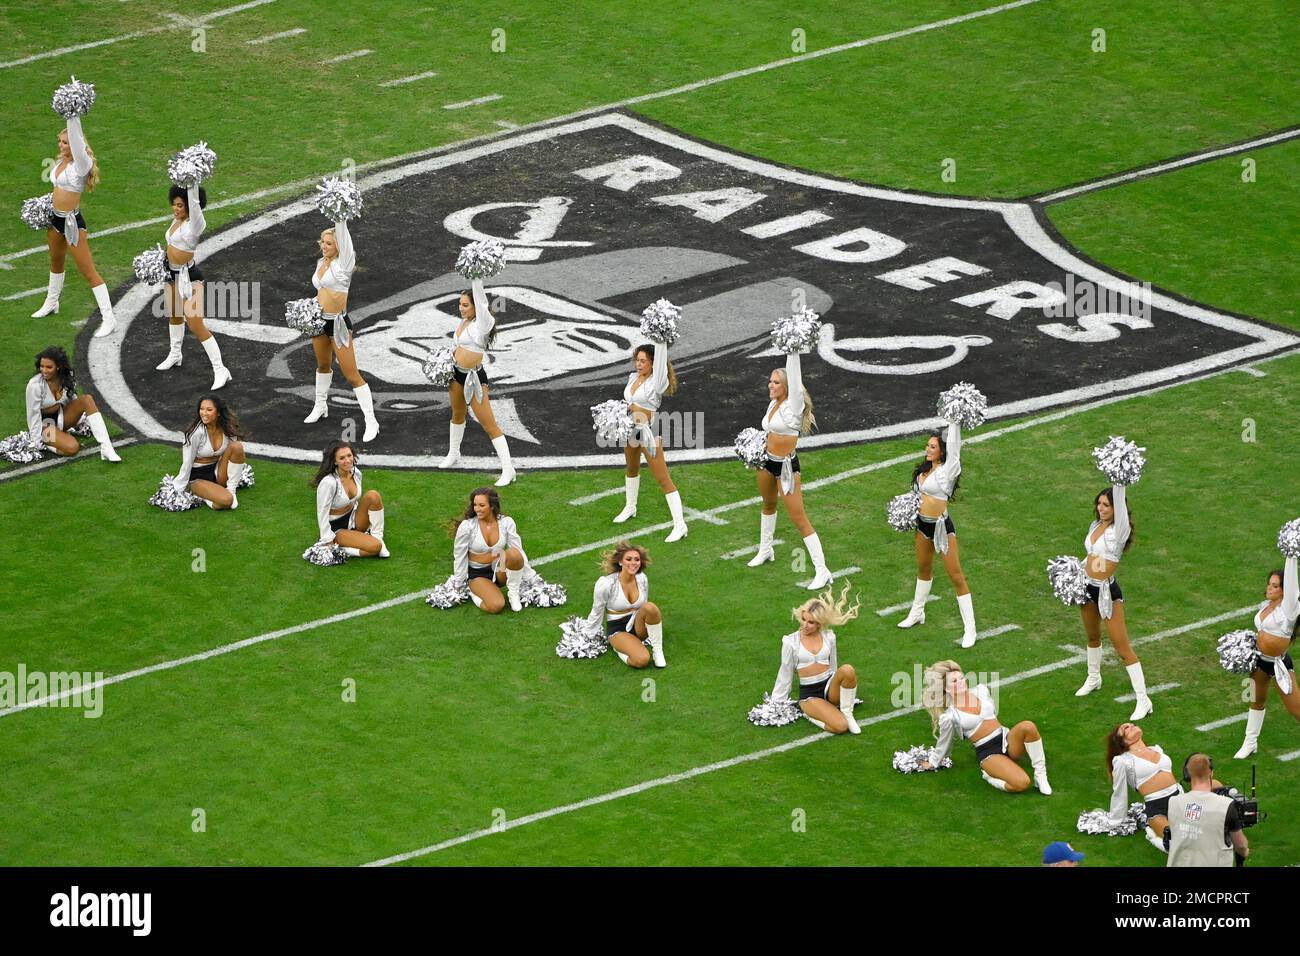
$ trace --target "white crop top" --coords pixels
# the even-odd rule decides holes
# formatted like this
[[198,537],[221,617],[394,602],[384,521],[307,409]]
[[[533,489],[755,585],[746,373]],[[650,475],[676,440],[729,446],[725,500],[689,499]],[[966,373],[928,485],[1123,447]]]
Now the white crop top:
[[328,543],[334,539],[335,533],[330,526],[330,520],[340,516],[330,514],[331,509],[340,509],[346,507],[356,508],[362,494],[362,473],[360,467],[353,467],[352,476],[356,484],[356,496],[349,497],[337,472],[333,472],[325,477],[317,487],[317,516],[320,533],[319,543]]
[[[783,636],[781,665],[771,695],[772,700],[786,700],[797,675],[801,684],[819,682],[833,675],[838,668],[836,635],[832,629],[822,629],[822,646],[815,652],[810,652],[804,647],[798,631]],[[807,677],[797,674],[798,670],[819,663],[825,663],[829,667],[820,673]]]
[[356,264],[355,253],[346,221],[336,221],[333,226],[337,248],[337,254],[322,275],[318,274],[325,258],[318,258],[312,277],[313,286],[318,290],[322,289],[338,292],[348,292],[353,272]]
[[982,723],[997,716],[995,704],[986,685],[978,684],[971,690],[980,703],[979,714],[971,714],[956,707],[955,703],[947,708],[941,715],[939,721],[939,734],[936,746],[930,750],[929,762],[932,767],[940,766],[943,760],[948,756],[955,738],[959,734],[962,739],[969,739],[975,734]]
[[789,353],[786,362],[786,375],[788,387],[788,397],[782,402],[771,401],[764,416],[762,426],[764,431],[772,434],[794,436],[799,436],[804,410],[804,404],[801,372],[800,357],[798,353]]
[[171,246],[181,251],[193,253],[197,250],[199,238],[205,228],[206,223],[200,203],[198,184],[189,187],[187,192],[188,210],[188,218],[177,226],[174,221],[166,227],[166,242]]
[[1283,578],[1283,600],[1266,617],[1263,613],[1269,602],[1262,602],[1254,620],[1256,630],[1275,636],[1291,639],[1300,616],[1300,584],[1296,557],[1287,557],[1285,564]]
[[73,159],[51,179],[52,185],[61,189],[79,193],[85,191],[86,183],[94,164],[86,148],[80,117],[74,116],[67,120],[68,140]]
[[1156,762],[1152,762],[1128,752],[1116,756],[1112,761],[1112,796],[1109,816],[1114,820],[1122,820],[1128,810],[1128,787],[1138,790],[1159,772],[1172,772],[1172,760],[1158,744],[1148,747],[1160,755]]
[[946,502],[950,497],[961,471],[960,454],[961,439],[959,426],[955,423],[949,423],[946,438],[946,452],[945,461],[933,469],[915,488],[924,494]]
[[1127,507],[1125,486],[1117,484],[1113,487],[1112,500],[1114,516],[1112,523],[1094,543],[1091,537],[1101,522],[1093,520],[1085,537],[1084,545],[1088,556],[1098,556],[1110,562],[1119,562],[1122,556],[1124,547],[1131,533]]
[[630,375],[624,393],[624,400],[655,413],[659,410],[663,396],[669,385],[667,370],[667,346],[662,343],[655,343],[652,372],[640,385],[636,386],[637,374],[634,370]]
[[621,572],[613,572],[597,579],[593,592],[593,606],[587,620],[590,624],[601,624],[603,614],[614,619],[625,616],[632,611],[641,608],[648,598],[648,578],[644,572],[638,572],[636,579],[639,594],[635,602],[629,602],[620,583]]
[[465,583],[468,579],[469,553],[491,553],[497,556],[503,555],[508,548],[513,547],[523,552],[522,541],[513,518],[507,515],[502,515],[497,518],[498,530],[497,544],[489,546],[483,536],[479,519],[475,517],[463,520],[458,527],[454,542],[454,559],[453,577],[458,585]]
[[182,451],[183,460],[181,468],[173,480],[173,486],[178,491],[184,490],[189,483],[191,472],[197,458],[219,457],[229,445],[230,438],[223,431],[220,445],[214,449],[212,445],[208,428],[201,423],[183,440]]
[[489,311],[482,279],[471,279],[472,296],[475,310],[475,316],[462,331],[459,326],[453,336],[455,346],[485,354],[488,349],[488,340],[496,321]]
[[69,389],[64,388],[62,399],[56,399],[44,377],[38,373],[29,380],[26,389],[26,406],[29,431],[33,438],[41,438],[45,417],[41,409],[57,404],[65,407],[72,399]]

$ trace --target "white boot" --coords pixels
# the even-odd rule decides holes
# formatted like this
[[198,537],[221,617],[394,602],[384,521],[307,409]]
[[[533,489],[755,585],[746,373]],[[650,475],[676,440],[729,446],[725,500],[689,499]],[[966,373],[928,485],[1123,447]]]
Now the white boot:
[[382,558],[388,558],[390,554],[384,541],[385,515],[384,508],[369,511],[369,534],[378,540],[381,546],[378,556]]
[[476,607],[482,608],[483,604],[482,599],[476,594],[471,591],[470,596],[471,601],[474,603]]
[[1085,696],[1100,688],[1102,684],[1100,669],[1102,657],[1102,647],[1086,646],[1087,662],[1087,677],[1083,685],[1076,691],[1075,696],[1080,697]]
[[1126,667],[1136,698],[1135,708],[1130,717],[1131,721],[1139,720],[1153,712],[1153,704],[1147,693],[1145,680],[1141,662],[1139,661]]
[[239,480],[246,468],[246,464],[242,463],[228,462],[228,478],[225,486],[232,496],[232,503],[229,510],[237,509],[238,505],[237,494],[237,489]]
[[816,532],[803,538],[804,543],[813,562],[816,574],[812,581],[807,585],[807,590],[819,590],[832,583],[832,575],[826,563],[822,547],[818,536]]
[[121,458],[114,450],[106,425],[100,412],[96,412],[85,417],[90,426],[92,434],[98,445],[101,459],[110,462],[120,462]]
[[39,318],[58,313],[59,309],[59,301],[65,278],[65,273],[50,273],[47,288],[47,294],[43,304],[36,312],[32,313],[32,318]]
[[748,566],[756,567],[766,562],[774,561],[774,555],[773,542],[777,516],[774,512],[772,515],[760,514],[760,545],[755,557],[748,562]]
[[688,528],[684,518],[682,501],[679,492],[675,490],[665,496],[674,524],[672,531],[665,539],[665,543],[671,543],[686,537],[688,533]]
[[1258,746],[1258,741],[1266,713],[1265,709],[1248,709],[1246,734],[1242,746],[1234,755],[1234,759],[1245,759],[1257,752]]
[[518,612],[522,610],[522,605],[519,590],[524,574],[523,568],[517,570],[506,568],[506,574],[509,604],[513,612]]
[[972,648],[975,644],[977,639],[971,592],[966,594],[957,596],[956,598],[964,628],[964,632],[961,643],[961,648]]
[[1145,829],[1145,837],[1150,843],[1163,853],[1169,853],[1165,847],[1162,839],[1156,835],[1154,830],[1149,825]]
[[219,345],[214,334],[205,339],[201,344],[212,366],[214,377],[211,389],[215,391],[221,388],[232,380],[232,375],[223,363]]
[[1006,782],[999,778],[993,777],[981,769],[981,775],[985,781],[996,789],[1005,792],[1006,788]]
[[112,333],[116,327],[115,317],[106,284],[102,283],[92,288],[93,293],[101,313],[101,327],[94,333],[94,337],[105,337]]
[[169,353],[162,362],[156,366],[156,370],[162,371],[182,365],[182,346],[185,330],[185,323],[168,324],[169,346]]
[[460,456],[460,447],[466,427],[466,423],[459,424],[452,422],[450,426],[449,443],[449,451],[447,455],[437,467],[442,468],[451,468],[458,463]]
[[1044,750],[1042,740],[1033,741],[1025,741],[1024,746],[1033,767],[1033,778],[1035,787],[1044,795],[1051,795],[1052,790],[1048,781]]
[[625,508],[613,519],[613,523],[623,523],[637,515],[637,503],[639,491],[640,475],[633,477],[625,476]]
[[841,685],[839,690],[840,700],[839,708],[847,722],[849,734],[861,734],[861,729],[853,715],[853,707],[856,697],[856,687],[850,688]]
[[501,475],[495,483],[498,487],[510,485],[516,479],[516,472],[512,465],[507,439],[504,434],[492,439],[492,444],[501,462],[502,468]]
[[362,442],[370,442],[379,434],[379,425],[375,416],[372,396],[370,386],[366,384],[358,388],[354,388],[354,394],[364,417],[365,426],[362,438]]
[[663,651],[663,622],[655,624],[647,624],[647,634],[654,665],[659,668],[667,667]]
[[328,417],[328,397],[333,375],[332,367],[331,370],[323,373],[318,371],[315,374],[315,393],[313,409],[303,421],[306,425]]
[[806,719],[815,726],[824,731],[826,730],[826,726],[824,722],[811,717],[809,717],[805,714]]
[[925,606],[932,587],[932,580],[924,580],[916,579],[913,603],[908,616],[896,625],[900,628],[909,628],[925,622]]
[[343,549],[346,554],[351,557],[361,557],[362,553],[359,548],[351,547],[344,547]]

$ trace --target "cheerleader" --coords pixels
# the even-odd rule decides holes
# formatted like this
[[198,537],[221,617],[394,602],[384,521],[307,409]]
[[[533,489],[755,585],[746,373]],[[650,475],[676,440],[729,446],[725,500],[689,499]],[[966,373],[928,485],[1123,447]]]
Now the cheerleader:
[[996,707],[987,685],[981,684],[969,689],[959,663],[951,660],[937,661],[925,671],[924,702],[932,720],[932,727],[937,743],[921,766],[926,769],[941,766],[957,736],[972,740],[983,779],[993,787],[1004,792],[1019,793],[1029,789],[1032,781],[1018,762],[1028,755],[1033,772],[1033,784],[1044,796],[1053,793],[1048,780],[1042,739],[1034,722],[1025,719],[1009,729],[997,720]]
[[496,320],[489,311],[482,279],[471,279],[471,290],[460,292],[459,309],[461,321],[453,335],[455,370],[449,386],[451,406],[449,452],[440,464],[439,468],[451,468],[459,461],[461,444],[466,426],[467,408],[471,409],[491,441],[501,463],[501,473],[495,485],[506,486],[515,480],[516,473],[512,465],[507,441],[493,414],[488,395],[489,383],[486,371],[482,366],[484,356],[496,338]]
[[170,316],[168,329],[170,347],[167,357],[155,368],[161,371],[180,366],[182,362],[182,345],[187,325],[203,347],[211,363],[214,375],[212,390],[218,390],[233,379],[230,371],[224,366],[217,341],[204,322],[203,274],[194,262],[199,238],[206,224],[202,211],[207,201],[206,190],[196,184],[185,188],[173,184],[168,195],[174,220],[166,229],[166,264],[171,276],[166,284]]
[[1254,619],[1257,652],[1255,668],[1252,672],[1252,702],[1247,714],[1247,728],[1243,744],[1235,755],[1235,759],[1245,759],[1256,752],[1264,718],[1269,682],[1274,681],[1289,713],[1300,721],[1300,693],[1289,648],[1300,626],[1300,582],[1298,578],[1296,557],[1286,557],[1285,570],[1274,570],[1269,574],[1265,598]]
[[849,584],[845,584],[838,601],[829,586],[823,593],[792,610],[793,617],[800,625],[799,630],[783,636],[781,664],[770,698],[777,701],[787,700],[796,675],[799,681],[799,707],[811,722],[820,728],[835,734],[845,733],[860,734],[861,730],[853,715],[858,680],[854,668],[850,664],[838,665],[836,637],[832,629],[858,617],[859,604],[848,605]]
[[205,500],[208,506],[216,510],[237,509],[236,489],[246,467],[241,427],[235,414],[218,395],[208,395],[199,400],[193,420],[183,434],[182,465],[172,483],[177,492],[187,490]]
[[762,424],[767,436],[767,461],[757,472],[758,487],[762,498],[760,543],[758,552],[748,565],[754,567],[775,559],[772,543],[775,531],[778,490],[785,503],[787,513],[799,532],[817,573],[808,586],[808,590],[821,590],[832,582],[819,537],[806,516],[801,491],[800,466],[796,451],[798,436],[807,434],[816,424],[811,397],[802,385],[799,353],[791,352],[787,357],[785,369],[773,369],[768,382],[770,402]]
[[[587,622],[597,628],[604,620],[606,636],[621,660],[631,668],[644,669],[652,660],[657,668],[667,667],[663,649],[663,618],[659,607],[648,600],[648,580],[645,570],[650,565],[650,556],[643,547],[622,541],[602,556],[602,567],[606,573],[596,581],[593,593],[593,604]],[[651,653],[646,652],[645,643],[648,639]]]
[[1146,839],[1163,852],[1167,852],[1163,842],[1164,833],[1168,825],[1168,808],[1170,797],[1184,792],[1172,773],[1172,760],[1159,745],[1147,746],[1143,740],[1141,728],[1132,723],[1117,725],[1107,738],[1107,771],[1112,783],[1112,793],[1109,817],[1113,824],[1121,824],[1128,812],[1128,788],[1136,789],[1144,800],[1147,819]]
[[636,515],[640,478],[640,461],[643,454],[666,499],[673,521],[673,529],[664,541],[670,544],[687,536],[688,528],[684,518],[681,497],[669,474],[662,438],[655,434],[651,424],[664,396],[674,394],[677,388],[675,372],[667,357],[667,344],[647,344],[638,345],[633,354],[634,371],[630,372],[623,399],[629,403],[630,414],[637,423],[637,433],[624,447],[626,463],[625,488],[625,508],[612,520],[621,524]]
[[934,555],[940,553],[946,571],[956,591],[956,598],[964,629],[961,646],[968,649],[976,643],[976,631],[971,592],[961,567],[956,532],[947,510],[947,503],[954,499],[960,482],[960,450],[961,438],[959,425],[954,422],[948,425],[946,442],[941,432],[932,432],[925,447],[924,460],[914,469],[912,487],[920,496],[915,538],[918,571],[912,607],[907,617],[898,623],[898,628],[909,628],[925,622],[925,605],[932,586]]
[[356,456],[350,444],[335,440],[323,451],[321,464],[311,483],[316,487],[316,510],[321,544],[332,542],[342,547],[351,556],[390,557],[384,541],[384,506],[380,494],[374,489],[362,492],[362,472],[356,465]]
[[59,347],[51,346],[40,352],[35,359],[36,374],[27,382],[26,393],[27,420],[31,436],[44,442],[47,448],[62,456],[73,456],[82,449],[78,439],[67,432],[84,418],[98,444],[101,460],[119,463],[120,457],[115,451],[105,422],[91,393],[76,394],[75,376],[65,351]]
[[1101,686],[1100,666],[1102,655],[1100,632],[1103,619],[1112,645],[1126,667],[1136,698],[1136,706],[1129,720],[1136,720],[1153,713],[1153,705],[1147,691],[1143,668],[1129,641],[1126,626],[1122,592],[1115,578],[1115,571],[1122,556],[1132,544],[1133,528],[1124,484],[1101,490],[1094,500],[1094,519],[1084,540],[1087,556],[1085,569],[1090,581],[1087,587],[1088,601],[1080,608],[1087,640],[1087,678],[1074,696],[1086,696]]
[[59,302],[65,279],[65,258],[70,250],[78,270],[88,282],[101,314],[101,324],[94,337],[105,337],[114,331],[116,324],[107,286],[95,267],[89,246],[86,222],[80,209],[81,193],[93,191],[100,178],[99,167],[83,133],[80,116],[71,116],[58,138],[58,154],[51,171],[53,209],[47,230],[50,270],[45,301],[31,317],[38,318],[59,313]]
[[506,601],[501,588],[507,588],[510,607],[515,612],[522,610],[519,589],[528,563],[514,518],[502,513],[498,491],[491,487],[481,487],[473,490],[468,504],[459,520],[450,522],[449,530],[454,537],[454,581],[458,585],[468,584],[472,601],[486,613],[497,614],[504,608]]
[[333,376],[333,361],[336,356],[341,370],[354,391],[357,403],[364,416],[365,426],[362,442],[370,442],[379,434],[379,425],[375,416],[371,389],[358,371],[352,323],[346,312],[349,286],[356,263],[355,253],[346,221],[338,220],[333,227],[322,232],[318,244],[321,252],[312,279],[326,323],[324,330],[312,338],[312,345],[317,364],[315,379],[315,404],[303,423],[310,424],[328,416],[328,398]]

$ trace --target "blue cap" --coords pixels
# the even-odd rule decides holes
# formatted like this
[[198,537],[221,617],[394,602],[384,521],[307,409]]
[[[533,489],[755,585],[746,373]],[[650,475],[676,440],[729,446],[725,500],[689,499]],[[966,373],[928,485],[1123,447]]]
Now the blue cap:
[[1076,851],[1066,842],[1057,841],[1050,844],[1044,849],[1042,861],[1044,865],[1054,864],[1066,861],[1080,862],[1084,859],[1085,853]]

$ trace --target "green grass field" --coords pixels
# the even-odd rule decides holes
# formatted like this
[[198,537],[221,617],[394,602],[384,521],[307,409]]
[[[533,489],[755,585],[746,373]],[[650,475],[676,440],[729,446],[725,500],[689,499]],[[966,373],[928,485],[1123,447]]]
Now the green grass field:
[[[164,514],[145,503],[161,473],[175,469],[175,446],[130,444],[112,469],[92,457],[0,482],[0,520],[14,533],[0,556],[0,670],[128,672],[408,596],[409,600],[105,687],[99,720],[72,709],[37,709],[0,717],[0,863],[11,865],[361,865],[810,736],[813,727],[753,728],[743,715],[772,684],[791,607],[802,601],[788,543],[759,570],[718,556],[757,541],[754,477],[734,462],[673,466],[686,503],[727,523],[692,522],[689,539],[669,548],[650,532],[652,598],[664,609],[668,670],[631,673],[610,654],[591,662],[556,658],[557,624],[586,604],[618,498],[574,508],[568,500],[619,485],[620,470],[526,472],[502,497],[534,559],[585,547],[538,569],[570,589],[569,607],[490,618],[471,607],[435,612],[420,597],[451,570],[444,525],[486,475],[367,470],[388,503],[390,560],[319,570],[298,559],[313,530],[307,467],[262,460],[237,512]],[[1096,865],[1163,865],[1145,840],[1079,836],[1075,816],[1108,801],[1103,736],[1132,710],[1124,670],[1108,655],[1102,691],[1076,701],[1083,663],[1057,667],[1084,643],[1078,613],[1052,599],[1042,570],[1051,555],[1077,552],[1100,479],[1088,451],[1116,433],[1146,444],[1151,467],[1130,495],[1138,537],[1121,570],[1132,637],[1154,637],[1261,601],[1278,526],[1300,513],[1291,459],[1300,400],[1300,356],[1290,355],[1115,403],[981,427],[963,454],[962,492],[953,506],[980,629],[1017,625],[963,653],[951,587],[940,573],[925,627],[902,632],[874,610],[909,600],[915,572],[910,541],[884,525],[884,504],[907,485],[909,463],[866,470],[808,490],[806,501],[833,568],[852,567],[864,614],[840,630],[840,658],[859,669],[862,736],[826,739],[554,815],[415,858],[422,865],[1028,865],[1051,839],[1070,839]],[[713,77],[791,56],[791,30],[805,30],[809,52],[983,9],[978,2],[813,3],[795,16],[775,2],[717,8],[613,2],[515,9],[493,17],[474,4],[389,4],[360,20],[323,16],[319,4],[279,0],[211,20],[201,55],[185,28],[8,67],[0,208],[45,191],[40,168],[59,128],[48,95],[70,72],[97,85],[101,99],[85,123],[105,176],[86,208],[94,230],[164,215],[163,162],[178,147],[205,137],[222,156],[210,193],[214,204],[329,172],[347,158],[365,164]],[[1125,0],[1084,5],[1044,1],[635,104],[632,109],[693,136],[782,163],[887,186],[980,197],[1021,198],[1295,125],[1293,52],[1300,30],[1284,2],[1166,17],[1163,5]],[[1300,330],[1290,224],[1300,212],[1300,144],[1254,149],[1257,181],[1244,183],[1236,155],[1048,205],[1049,218],[1070,244],[1108,267],[1213,307]],[[889,769],[893,750],[930,740],[924,713],[895,714],[895,676],[946,656],[1002,680],[1000,717],[1038,722],[1056,794],[999,795],[980,780],[970,746],[956,746],[953,771],[912,779]],[[1242,723],[1200,733],[1195,727],[1244,711],[1241,681],[1218,668],[1214,638],[1251,622],[1247,613],[1140,645],[1149,685],[1172,683],[1142,726],[1173,755],[1208,749],[1227,783],[1248,782],[1249,763],[1232,761]],[[72,344],[94,301],[73,273],[57,317],[28,319],[41,297],[3,298],[45,283],[45,254],[14,255],[43,241],[10,215],[1,244],[0,435],[22,429],[21,388],[39,348]],[[69,3],[0,11],[0,62],[169,23],[155,2]],[[1300,859],[1300,826],[1283,808],[1300,777],[1300,729],[1273,696],[1256,763],[1268,821],[1251,832],[1254,865],[1290,865]],[[808,482],[920,452],[920,438],[803,453]],[[92,239],[97,265],[113,289],[130,279],[130,259],[163,228],[151,225]],[[210,210],[209,232],[297,193],[283,190]],[[669,516],[648,479],[629,535]],[[430,70],[439,77],[387,90],[378,82]],[[502,99],[462,111],[439,107],[492,92]],[[245,40],[302,26],[307,33],[252,47]],[[319,61],[365,47],[374,53],[330,66]],[[1107,53],[1090,52],[1093,29],[1107,30]],[[185,6],[188,17],[223,8],[208,0]],[[956,182],[940,180],[943,159],[957,160]],[[496,27],[506,30],[507,52],[489,50]],[[796,540],[784,516],[776,535]]]

